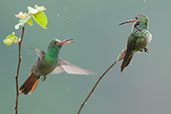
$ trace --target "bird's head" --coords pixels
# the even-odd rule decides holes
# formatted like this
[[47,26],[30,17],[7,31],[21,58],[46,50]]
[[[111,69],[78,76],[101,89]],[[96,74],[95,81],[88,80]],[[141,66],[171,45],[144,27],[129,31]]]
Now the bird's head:
[[134,27],[135,29],[135,27],[139,28],[137,27],[143,28],[147,28],[148,26],[148,17],[142,14],[141,15],[137,15],[133,20],[126,21],[122,23],[118,24],[121,25],[128,23],[132,23],[135,22]]
[[60,48],[65,44],[71,43],[72,41],[71,40],[73,39],[69,39],[62,41],[61,41],[57,39],[53,40],[50,42],[48,49],[49,48],[58,48],[56,49]]

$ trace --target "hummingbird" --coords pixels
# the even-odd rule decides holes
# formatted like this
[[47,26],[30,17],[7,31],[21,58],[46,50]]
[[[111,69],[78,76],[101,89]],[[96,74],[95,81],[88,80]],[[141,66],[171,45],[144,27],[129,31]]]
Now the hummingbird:
[[123,50],[119,56],[118,55],[117,61],[119,61],[123,59],[123,61],[121,67],[121,73],[124,69],[124,68],[128,66],[133,56],[136,52],[140,52],[144,51],[148,53],[149,53],[149,51],[147,47],[150,42],[152,39],[152,34],[149,32],[148,27],[149,26],[148,17],[142,14],[141,15],[137,15],[133,20],[127,21],[120,24],[118,25],[122,25],[127,23],[131,23],[135,22],[135,24],[133,26],[132,32],[129,37],[127,43],[127,47]]
[[94,74],[94,73],[84,69],[72,64],[71,63],[60,58],[59,59],[59,54],[61,47],[65,44],[71,43],[72,38],[67,40],[61,41],[57,39],[54,40],[52,40],[49,45],[46,54],[45,52],[38,49],[34,48],[33,49],[36,53],[38,57],[38,59],[31,67],[30,73],[28,78],[27,79],[19,89],[22,94],[27,95],[29,92],[30,94],[33,92],[37,85],[40,78],[40,76],[43,80],[43,81],[45,80],[47,75],[50,74],[58,74],[64,72],[68,73],[69,74],[86,75],[90,75]]

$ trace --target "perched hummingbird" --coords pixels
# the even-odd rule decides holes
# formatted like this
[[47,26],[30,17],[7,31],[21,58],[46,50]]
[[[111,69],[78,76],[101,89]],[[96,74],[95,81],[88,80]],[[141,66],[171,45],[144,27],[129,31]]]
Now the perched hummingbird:
[[71,74],[86,75],[94,74],[94,73],[87,70],[83,69],[68,62],[58,57],[61,48],[64,44],[71,43],[71,39],[63,41],[58,40],[56,39],[57,40],[52,40],[49,45],[46,54],[45,52],[38,49],[33,49],[36,53],[38,55],[38,59],[35,64],[33,64],[31,68],[29,77],[28,78],[20,88],[20,92],[26,95],[29,93],[31,94],[34,90],[38,83],[39,78],[42,77],[44,81],[45,80],[47,75],[51,73],[54,74],[58,74],[64,72]]
[[137,15],[135,18],[135,19],[128,21],[124,22],[118,25],[122,25],[126,23],[131,23],[135,22],[134,26],[133,24],[133,28],[132,32],[129,37],[127,42],[127,46],[121,53],[118,58],[118,62],[119,61],[123,59],[123,61],[121,67],[121,72],[123,71],[125,67],[127,67],[131,60],[134,54],[135,53],[140,51],[141,53],[143,50],[148,53],[149,52],[147,48],[147,46],[152,39],[152,35],[148,30],[148,17],[142,14],[141,15]]

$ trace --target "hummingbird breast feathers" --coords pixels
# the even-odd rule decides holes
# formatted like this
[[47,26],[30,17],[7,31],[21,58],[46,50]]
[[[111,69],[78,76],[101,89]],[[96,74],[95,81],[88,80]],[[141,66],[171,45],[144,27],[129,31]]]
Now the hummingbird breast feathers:
[[[147,47],[147,45],[151,42],[152,38],[152,34],[147,30],[145,30],[139,31],[137,29],[137,31],[133,33],[130,37],[130,40],[134,40],[132,39],[136,40],[135,44],[134,45],[133,51],[135,52],[140,51]],[[134,37],[131,37],[132,36]]]

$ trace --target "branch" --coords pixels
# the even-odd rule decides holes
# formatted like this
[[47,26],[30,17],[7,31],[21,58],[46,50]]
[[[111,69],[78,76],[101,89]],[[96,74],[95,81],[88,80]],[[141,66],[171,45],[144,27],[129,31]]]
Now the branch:
[[78,112],[76,113],[79,114],[80,114],[81,111],[84,106],[88,100],[91,95],[94,91],[97,86],[101,80],[110,69],[120,60],[116,60],[105,72],[101,75],[97,81],[92,89],[89,93],[85,100],[84,101],[81,105]]
[[19,93],[18,80],[19,73],[22,56],[21,58],[21,44],[23,39],[24,33],[24,27],[23,25],[22,30],[21,39],[18,44],[18,61],[17,72],[15,77],[16,81],[16,101],[15,110],[15,114],[18,114],[18,101]]

